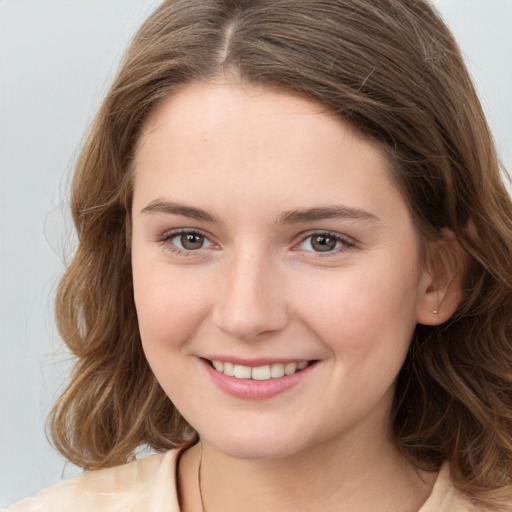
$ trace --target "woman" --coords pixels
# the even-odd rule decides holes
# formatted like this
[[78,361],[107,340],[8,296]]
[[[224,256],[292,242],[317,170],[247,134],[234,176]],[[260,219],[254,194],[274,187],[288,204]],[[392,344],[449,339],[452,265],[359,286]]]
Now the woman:
[[[140,30],[99,113],[77,166],[72,193],[72,207],[80,245],[58,291],[57,310],[60,333],[78,359],[69,386],[55,407],[51,419],[52,439],[69,460],[90,471],[12,507],[9,511],[74,509],[158,511],[305,510],[341,511],[392,510],[400,512],[510,510],[511,500],[511,297],[512,209],[483,113],[453,38],[429,5],[419,0],[239,1],[165,1]],[[142,445],[161,453],[127,464]]]

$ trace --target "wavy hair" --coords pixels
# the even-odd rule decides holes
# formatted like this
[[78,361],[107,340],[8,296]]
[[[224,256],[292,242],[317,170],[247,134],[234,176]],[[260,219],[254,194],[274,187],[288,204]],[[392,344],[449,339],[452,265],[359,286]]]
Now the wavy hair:
[[467,257],[463,300],[454,316],[442,326],[418,326],[397,383],[392,422],[393,439],[397,447],[415,464],[432,471],[449,459],[457,486],[482,504],[496,510],[511,494],[512,448],[512,207],[486,120],[455,40],[431,5],[422,0],[165,0],[137,33],[94,122],[76,167],[71,194],[71,209],[78,236],[78,248],[59,286],[56,299],[57,320],[60,334],[77,360],[68,386],[50,414],[50,433],[57,448],[72,462],[87,469],[112,466],[133,458],[137,447],[148,446],[158,451],[194,443],[196,435],[158,385],[142,351],[133,296],[130,256],[130,212],[132,192],[132,165],[135,148],[147,116],[160,101],[184,85],[234,72],[241,81],[294,92],[323,105],[387,152],[393,165],[394,177],[403,194],[422,241],[440,240],[442,228],[451,229]]

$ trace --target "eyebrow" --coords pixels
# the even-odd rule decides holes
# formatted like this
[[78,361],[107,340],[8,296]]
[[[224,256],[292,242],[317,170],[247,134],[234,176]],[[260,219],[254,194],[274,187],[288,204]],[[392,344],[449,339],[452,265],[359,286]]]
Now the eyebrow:
[[284,213],[279,216],[277,223],[286,224],[291,224],[315,221],[326,219],[348,219],[359,220],[378,221],[382,220],[375,215],[365,210],[343,206],[336,205],[334,206],[316,207],[312,208],[292,210]]
[[[276,224],[294,224],[321,220],[326,219],[347,219],[358,220],[381,221],[376,215],[361,209],[338,205],[326,206],[303,209],[297,209],[284,212],[276,219]],[[205,210],[162,199],[156,199],[141,210],[141,213],[161,213],[171,215],[179,215],[197,220],[215,223],[220,223],[220,220],[214,215]]]
[[216,217],[205,210],[161,199],[156,199],[148,204],[148,205],[141,210],[141,213],[161,213],[171,215],[179,215],[191,218],[200,221],[214,222],[220,222]]

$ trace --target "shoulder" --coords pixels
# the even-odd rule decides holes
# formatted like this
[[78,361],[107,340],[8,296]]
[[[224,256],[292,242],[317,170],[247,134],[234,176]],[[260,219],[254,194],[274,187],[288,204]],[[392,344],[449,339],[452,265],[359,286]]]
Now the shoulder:
[[72,510],[76,512],[112,512],[116,511],[133,512],[143,510],[149,512],[179,512],[176,488],[176,464],[178,452],[174,450],[163,454],[152,455],[117,467],[88,472],[76,477],[63,481],[56,485],[42,491],[35,497],[26,499],[8,508],[5,512],[62,512]]
[[479,512],[480,510],[473,503],[470,498],[457,489],[453,484],[450,477],[450,471],[449,464],[445,463],[441,468],[433,489],[430,496],[419,512]]

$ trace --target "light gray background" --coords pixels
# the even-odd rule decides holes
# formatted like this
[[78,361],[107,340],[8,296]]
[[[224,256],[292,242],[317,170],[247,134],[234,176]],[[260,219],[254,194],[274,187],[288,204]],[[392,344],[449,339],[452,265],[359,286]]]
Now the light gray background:
[[[45,419],[69,366],[53,325],[53,291],[63,267],[64,255],[72,245],[64,204],[70,171],[87,127],[106,90],[124,47],[136,28],[160,0],[0,0],[0,508],[74,473],[49,445],[44,433]],[[478,88],[502,157],[509,170],[512,166],[512,0],[435,0],[459,40]]]

